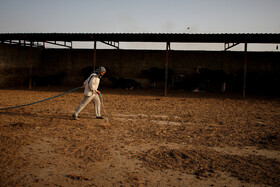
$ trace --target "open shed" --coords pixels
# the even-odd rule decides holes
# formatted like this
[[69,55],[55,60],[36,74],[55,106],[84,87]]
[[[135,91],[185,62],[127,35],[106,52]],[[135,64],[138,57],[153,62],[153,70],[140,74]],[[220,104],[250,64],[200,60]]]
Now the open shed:
[[[92,65],[94,69],[97,63],[96,53],[97,51],[96,43],[101,42],[118,49],[121,48],[121,42],[150,42],[165,43],[166,45],[165,59],[162,63],[162,65],[165,69],[165,95],[167,95],[167,86],[170,48],[170,43],[224,43],[224,51],[225,51],[239,44],[244,44],[243,88],[243,98],[246,94],[247,59],[247,44],[280,44],[280,34],[183,34],[161,33],[156,34],[154,33],[130,33],[132,34],[124,33],[2,33],[0,36],[0,40],[2,44],[6,44],[29,47],[29,58],[28,62],[29,72],[29,89],[32,90],[32,82],[33,52],[32,52],[34,48],[44,48],[46,43],[57,45],[72,49],[72,42],[81,41],[93,42],[93,54]],[[4,55],[3,50],[0,55]]]

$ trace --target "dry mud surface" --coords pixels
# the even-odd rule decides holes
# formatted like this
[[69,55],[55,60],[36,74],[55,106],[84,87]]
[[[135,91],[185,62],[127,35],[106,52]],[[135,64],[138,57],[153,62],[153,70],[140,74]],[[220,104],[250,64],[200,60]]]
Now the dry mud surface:
[[[82,89],[51,100],[22,108],[7,110],[0,110],[0,186],[150,186],[280,186],[280,98],[249,97],[244,100],[238,95],[180,92],[170,91],[168,97],[163,97],[163,90],[122,90],[102,89],[103,97],[109,123],[105,120],[95,119],[92,102],[80,114],[80,118],[77,122],[71,119],[71,115],[83,98]],[[0,108],[29,103],[57,95],[71,89],[50,87],[48,88],[35,88],[35,92],[20,89],[10,90],[0,89]]]

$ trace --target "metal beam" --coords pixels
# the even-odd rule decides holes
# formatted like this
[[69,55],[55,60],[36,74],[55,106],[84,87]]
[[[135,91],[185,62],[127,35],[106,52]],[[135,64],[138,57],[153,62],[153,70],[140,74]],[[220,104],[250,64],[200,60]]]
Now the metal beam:
[[215,34],[202,34],[168,33],[106,33],[0,33],[0,40],[24,40],[45,42],[46,41],[99,41],[97,42],[104,41],[133,42],[164,42],[164,43],[168,41],[174,43],[174,42],[185,43],[248,43],[263,43],[280,44],[280,33],[270,34],[272,33],[258,34],[260,33],[246,34],[242,33],[238,34],[227,33]]
[[59,46],[66,47],[71,49],[72,47],[72,41],[70,41],[70,45],[67,45],[67,42],[69,41],[60,41],[65,43],[61,44],[56,42],[58,41],[47,41],[44,43],[46,43]]
[[100,41],[105,44],[116,48],[119,49],[119,42],[111,41]]
[[[24,47],[26,46],[30,46],[31,44],[31,42],[27,43],[26,40],[23,40],[23,43],[22,40],[4,40],[6,41],[2,41],[2,43],[9,44],[9,45],[13,45],[24,46]],[[33,47],[42,48],[44,47],[42,43],[41,45],[39,41],[33,41],[32,46]]]
[[224,49],[225,51],[240,44],[241,43],[225,43],[224,45]]

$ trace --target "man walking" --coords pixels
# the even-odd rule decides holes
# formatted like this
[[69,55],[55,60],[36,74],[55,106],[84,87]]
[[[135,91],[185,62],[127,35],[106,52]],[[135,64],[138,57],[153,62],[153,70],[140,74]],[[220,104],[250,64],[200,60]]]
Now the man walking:
[[78,115],[90,101],[92,101],[95,107],[96,117],[98,119],[103,119],[103,118],[100,113],[100,100],[98,96],[99,93],[98,88],[100,82],[100,78],[106,73],[106,69],[102,66],[97,69],[96,73],[92,73],[89,77],[83,84],[83,88],[85,88],[84,93],[84,98],[75,111],[72,116],[74,120],[76,120],[78,119]]

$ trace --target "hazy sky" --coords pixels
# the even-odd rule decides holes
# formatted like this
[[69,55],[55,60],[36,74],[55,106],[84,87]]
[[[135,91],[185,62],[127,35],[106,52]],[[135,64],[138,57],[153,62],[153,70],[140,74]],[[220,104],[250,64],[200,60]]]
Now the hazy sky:
[[280,33],[280,0],[0,0],[0,33],[47,32],[86,33]]

